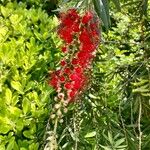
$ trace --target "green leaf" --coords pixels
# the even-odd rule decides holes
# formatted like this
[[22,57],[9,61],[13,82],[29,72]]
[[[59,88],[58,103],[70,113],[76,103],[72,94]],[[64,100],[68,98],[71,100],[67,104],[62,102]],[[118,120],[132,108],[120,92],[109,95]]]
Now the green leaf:
[[4,17],[8,17],[10,13],[8,8],[1,6],[0,8],[1,12]]
[[19,146],[17,144],[15,140],[14,142],[14,150],[19,150]]
[[112,0],[112,1],[115,5],[118,11],[121,11],[120,2],[119,0]]
[[27,130],[23,132],[23,135],[27,138],[33,139],[34,137],[32,134],[30,130]]
[[143,15],[147,17],[148,12],[147,14],[148,8],[148,0],[143,0],[142,8],[142,12],[141,15]]
[[113,150],[107,146],[100,145],[103,149],[104,147],[104,150]]
[[100,17],[106,29],[108,29],[109,25],[109,15],[106,8],[105,7],[102,0],[93,0],[93,2],[95,10],[97,13],[99,17],[99,19]]
[[6,104],[10,105],[12,101],[12,93],[10,89],[8,87],[5,92]]
[[15,137],[13,137],[9,140],[8,145],[6,149],[7,150],[13,150],[14,147]]
[[20,131],[23,129],[24,125],[24,123],[22,119],[18,119],[16,123],[16,128],[19,132]]
[[83,137],[87,138],[91,138],[96,136],[96,131],[93,131],[88,133]]
[[5,147],[5,145],[3,144],[0,145],[0,150],[6,150]]
[[115,142],[115,148],[116,148],[122,144],[125,140],[125,138],[122,138],[118,140]]
[[22,105],[23,109],[23,113],[26,114],[30,111],[30,106],[31,108],[30,104],[30,100],[29,102],[28,98],[25,97],[23,100]]
[[108,133],[108,139],[111,144],[112,146],[113,144],[113,138],[111,133],[109,131]]
[[11,86],[21,94],[24,94],[22,84],[21,86],[20,82],[16,81],[12,81],[11,84]]

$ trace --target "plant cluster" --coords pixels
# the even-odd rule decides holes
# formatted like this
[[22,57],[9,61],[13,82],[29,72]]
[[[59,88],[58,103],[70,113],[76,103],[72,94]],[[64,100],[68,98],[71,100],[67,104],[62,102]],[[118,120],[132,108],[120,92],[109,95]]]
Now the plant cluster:
[[61,47],[62,51],[65,55],[65,56],[60,62],[61,68],[51,74],[51,78],[49,83],[57,90],[58,94],[58,98],[63,101],[70,102],[75,101],[79,95],[83,92],[86,87],[88,83],[91,66],[92,61],[95,56],[96,52],[96,49],[99,43],[99,34],[98,30],[99,22],[98,20],[92,12],[88,11],[82,16],[81,17],[75,9],[70,9],[66,12],[60,14],[60,22],[61,22],[58,30],[58,34],[60,37],[64,42],[63,46]]

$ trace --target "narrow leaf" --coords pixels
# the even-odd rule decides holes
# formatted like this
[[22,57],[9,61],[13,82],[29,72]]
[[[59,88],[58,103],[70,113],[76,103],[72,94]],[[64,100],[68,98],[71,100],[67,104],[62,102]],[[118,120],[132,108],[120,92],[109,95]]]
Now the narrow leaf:
[[119,0],[112,0],[112,1],[115,5],[116,9],[119,11],[121,11],[120,2]]
[[109,20],[108,22],[109,15],[108,17],[103,3],[102,0],[93,0],[93,2],[95,10],[99,17],[102,21],[102,22],[107,30],[108,30],[109,24]]

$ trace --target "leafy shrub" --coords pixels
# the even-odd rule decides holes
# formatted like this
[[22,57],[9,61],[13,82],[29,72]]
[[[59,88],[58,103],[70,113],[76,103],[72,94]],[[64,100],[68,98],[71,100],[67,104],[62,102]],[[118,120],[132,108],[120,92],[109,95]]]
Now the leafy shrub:
[[5,149],[9,150],[13,149],[18,150],[28,150],[39,149],[41,139],[43,136],[47,118],[50,111],[49,104],[51,102],[49,96],[53,91],[53,89],[47,85],[45,78],[47,78],[47,73],[49,69],[53,69],[54,65],[54,60],[58,58],[58,51],[55,45],[59,45],[59,42],[52,30],[57,23],[57,19],[48,16],[45,12],[40,9],[34,9],[34,8],[27,10],[26,8],[26,4],[22,3],[19,4],[15,3],[8,3],[5,7],[1,5],[0,8],[0,68],[0,112],[0,150],[4,150]]

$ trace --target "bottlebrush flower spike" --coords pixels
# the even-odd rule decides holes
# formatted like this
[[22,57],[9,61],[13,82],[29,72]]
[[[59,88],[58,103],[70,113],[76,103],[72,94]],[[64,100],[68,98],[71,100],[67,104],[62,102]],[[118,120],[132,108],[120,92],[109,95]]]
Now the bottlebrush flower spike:
[[92,12],[88,12],[90,11],[86,12],[87,13],[83,16],[82,21],[83,24],[87,24],[93,17],[93,16]]
[[50,85],[54,87],[57,91],[58,95],[62,94],[63,92],[64,97],[57,96],[58,99],[63,99],[66,101],[70,102],[74,102],[80,95],[84,91],[87,86],[88,76],[91,67],[92,61],[95,56],[94,54],[99,43],[99,31],[98,27],[99,25],[99,21],[95,19],[94,13],[87,11],[83,16],[78,13],[76,9],[69,9],[69,10],[60,14],[60,24],[58,29],[58,33],[59,37],[63,40],[64,44],[63,46],[62,44],[61,51],[65,54],[64,58],[60,61],[60,70],[56,71],[55,71],[51,74],[51,78],[49,82]]

